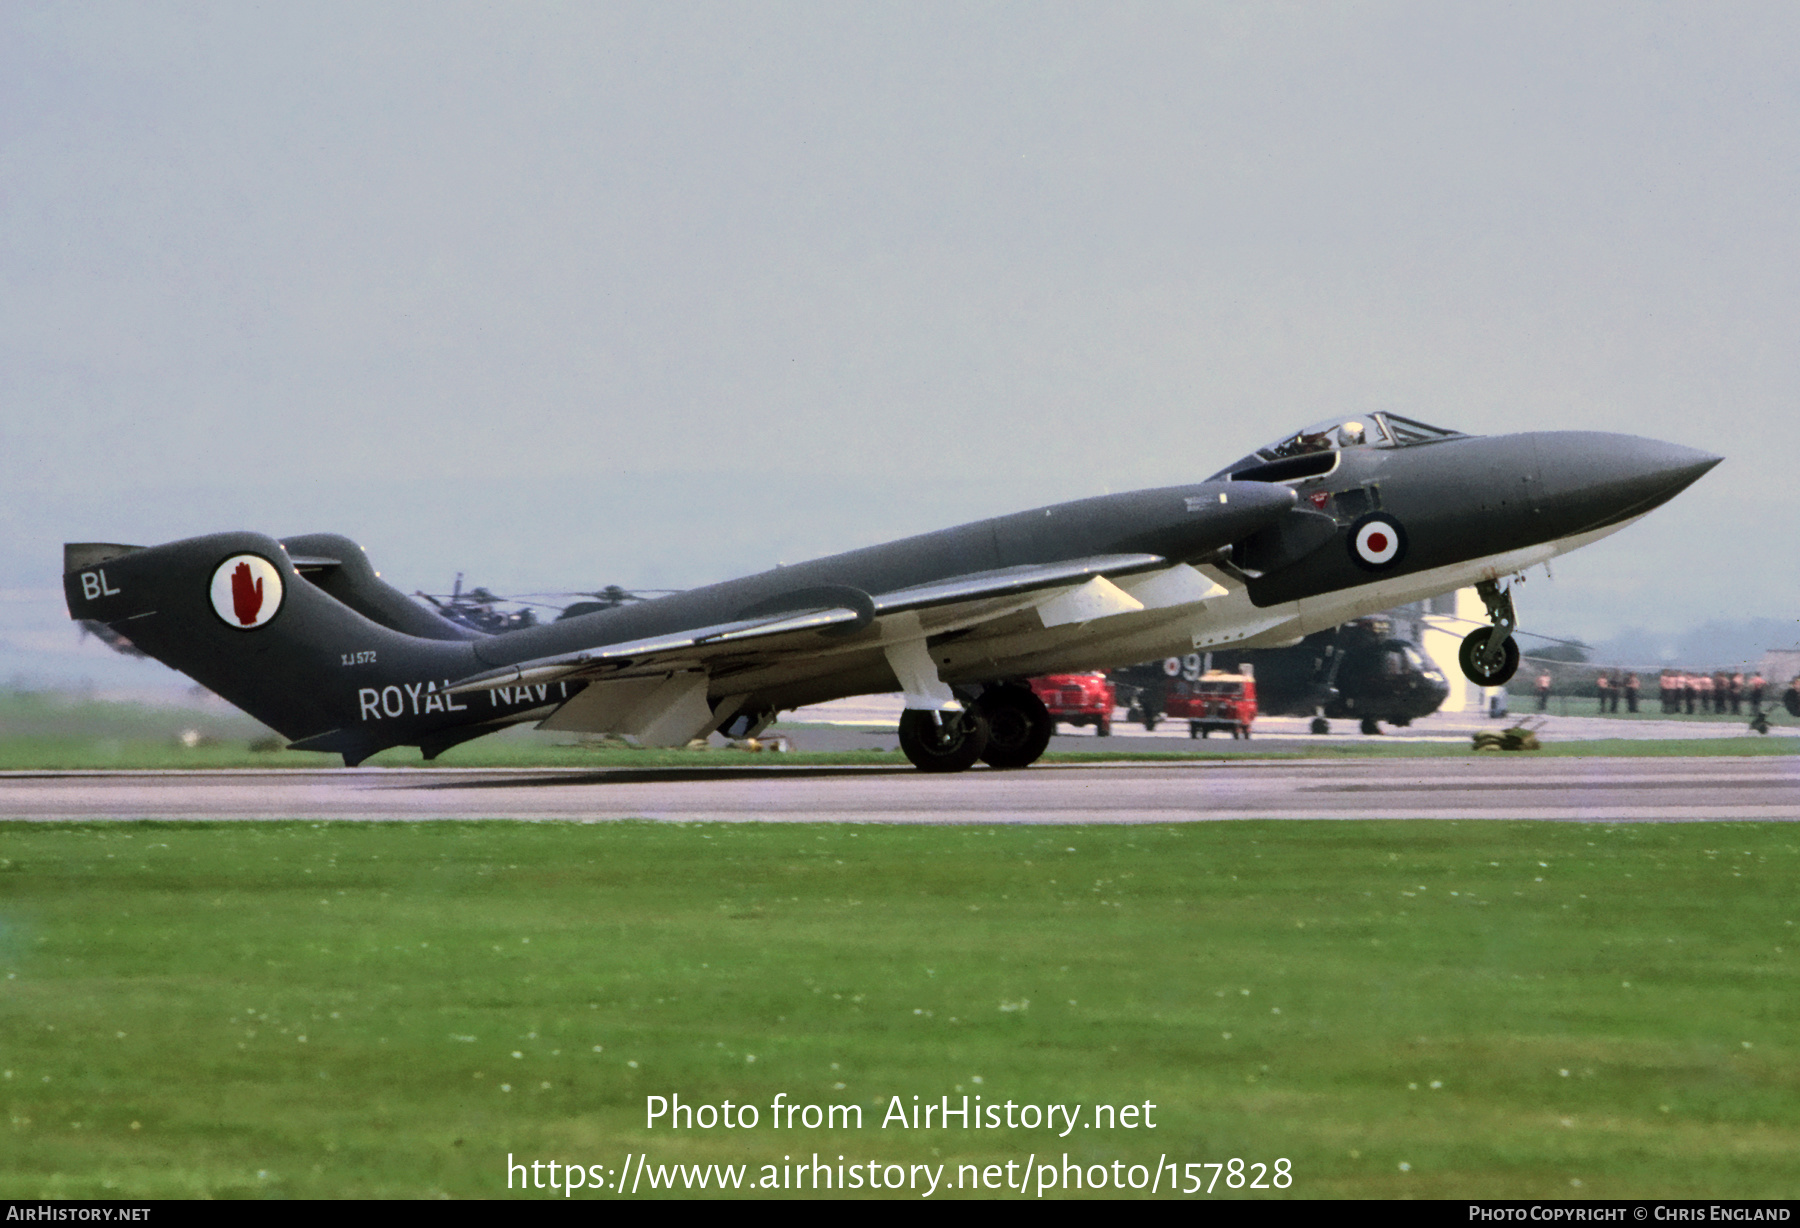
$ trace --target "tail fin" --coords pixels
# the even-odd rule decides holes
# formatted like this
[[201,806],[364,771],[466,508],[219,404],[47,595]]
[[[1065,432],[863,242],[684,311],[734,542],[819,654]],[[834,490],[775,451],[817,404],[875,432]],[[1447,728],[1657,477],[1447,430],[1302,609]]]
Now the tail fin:
[[65,546],[65,594],[72,619],[104,622],[144,652],[192,678],[305,748],[341,753],[352,766],[388,745],[420,745],[431,758],[440,749],[518,719],[523,712],[479,712],[443,692],[449,681],[483,669],[471,642],[485,637],[448,622],[379,580],[356,543],[334,535],[312,535],[280,541],[258,533],[214,534],[153,547],[92,543]]

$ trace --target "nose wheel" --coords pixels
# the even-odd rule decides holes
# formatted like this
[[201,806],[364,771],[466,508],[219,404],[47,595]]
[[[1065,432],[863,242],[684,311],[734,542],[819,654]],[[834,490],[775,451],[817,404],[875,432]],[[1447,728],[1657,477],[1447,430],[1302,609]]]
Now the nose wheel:
[[1490,668],[1487,641],[1491,633],[1487,628],[1470,633],[1464,640],[1459,651],[1459,663],[1466,677],[1478,685],[1486,687],[1503,685],[1515,675],[1520,662],[1520,652],[1515,641],[1509,635],[1501,642],[1498,663]]
[[1494,581],[1483,581],[1475,586],[1486,606],[1493,625],[1470,633],[1462,642],[1459,652],[1459,664],[1468,680],[1485,687],[1503,685],[1515,675],[1520,661],[1520,651],[1511,633],[1516,629],[1517,621],[1509,590],[1500,588]]

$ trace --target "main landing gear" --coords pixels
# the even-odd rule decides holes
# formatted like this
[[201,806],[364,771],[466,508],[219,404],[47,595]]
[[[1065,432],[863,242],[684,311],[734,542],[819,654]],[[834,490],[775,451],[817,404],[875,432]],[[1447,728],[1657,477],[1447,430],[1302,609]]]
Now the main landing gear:
[[960,772],[980,761],[1001,769],[1023,768],[1042,756],[1056,725],[1047,708],[1029,688],[1011,684],[989,686],[961,712],[906,710],[899,721],[899,745],[911,763],[925,772]]
[[1516,629],[1516,618],[1509,590],[1502,589],[1492,580],[1477,584],[1476,589],[1486,605],[1493,626],[1475,630],[1465,637],[1459,651],[1459,663],[1467,679],[1481,686],[1502,686],[1514,676],[1520,663],[1520,651],[1511,633]]
[[[1055,729],[1055,721],[1042,701],[1027,687],[1008,684],[988,687],[974,703],[977,712],[986,719],[990,732],[987,748],[978,757],[994,768],[1023,768],[1036,761],[1044,752]],[[1102,734],[1110,733],[1110,721],[1101,725]]]
[[990,730],[985,717],[971,707],[961,712],[948,712],[908,709],[902,713],[898,728],[899,744],[909,761],[922,771],[942,773],[963,771],[970,767],[982,756],[989,742]]

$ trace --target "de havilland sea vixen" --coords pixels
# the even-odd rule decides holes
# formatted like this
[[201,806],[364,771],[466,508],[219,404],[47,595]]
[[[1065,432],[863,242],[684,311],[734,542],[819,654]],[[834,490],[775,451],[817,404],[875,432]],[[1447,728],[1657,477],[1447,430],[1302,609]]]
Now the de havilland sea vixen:
[[1350,619],[1475,584],[1492,618],[1462,645],[1463,670],[1477,683],[1501,684],[1518,666],[1508,577],[1619,530],[1684,490],[1720,458],[1651,439],[1584,431],[1471,436],[1383,412],[1340,417],[1285,437],[1195,484],[1084,499],[955,527],[499,636],[452,624],[379,580],[359,546],[342,536],[223,533],[149,547],[93,543],[65,546],[65,588],[71,617],[100,622],[309,750],[339,753],[351,767],[389,746],[418,746],[429,760],[453,745],[525,720],[545,729],[620,734],[651,746],[677,746],[716,730],[737,738],[759,732],[784,710],[864,693],[904,692],[899,741],[910,761],[925,771],[1026,767],[1044,752],[1054,724],[1024,680],[1033,675],[1099,669],[1199,651],[1286,645]]

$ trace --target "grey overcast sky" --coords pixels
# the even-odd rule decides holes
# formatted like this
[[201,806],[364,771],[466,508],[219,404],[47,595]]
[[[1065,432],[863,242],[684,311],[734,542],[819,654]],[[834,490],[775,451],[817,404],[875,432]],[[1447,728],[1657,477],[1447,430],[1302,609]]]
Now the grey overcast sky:
[[1282,432],[1334,413],[1385,408],[1475,433],[1568,427],[1644,434],[1722,453],[1728,463],[1642,524],[1533,576],[1519,600],[1526,628],[1600,639],[1633,625],[1675,630],[1712,620],[1800,617],[1799,415],[1800,8],[1789,3],[903,4],[44,4],[8,0],[0,20],[0,675],[115,682],[167,672],[80,645],[59,604],[64,540],[154,542],[227,528],[346,532],[403,588],[446,589],[457,570],[502,591],[689,585],[1043,502],[1199,478]]

